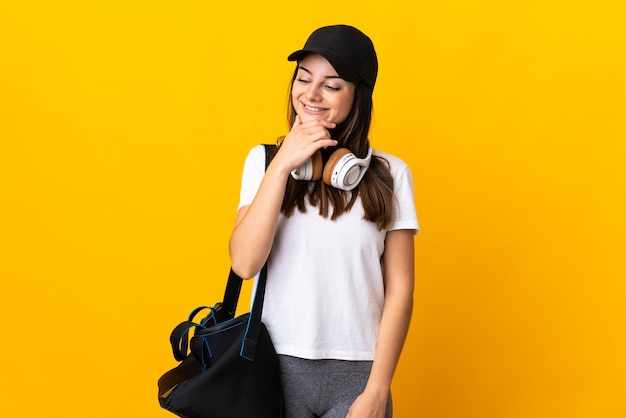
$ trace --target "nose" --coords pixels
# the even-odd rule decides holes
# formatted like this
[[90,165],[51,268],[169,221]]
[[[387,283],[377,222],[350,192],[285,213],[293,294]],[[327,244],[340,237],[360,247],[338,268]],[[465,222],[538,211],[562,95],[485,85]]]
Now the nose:
[[306,94],[307,99],[313,101],[317,101],[321,99],[321,94],[320,90],[317,86],[311,85],[309,85],[307,89]]

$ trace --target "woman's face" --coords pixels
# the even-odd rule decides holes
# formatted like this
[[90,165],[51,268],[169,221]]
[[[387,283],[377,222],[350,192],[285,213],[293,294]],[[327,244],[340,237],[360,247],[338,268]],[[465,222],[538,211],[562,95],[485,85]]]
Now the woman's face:
[[355,93],[355,84],[341,79],[330,63],[319,54],[309,54],[299,63],[296,76],[292,88],[292,101],[294,109],[304,122],[313,119],[321,119],[338,124],[346,120],[352,107]]

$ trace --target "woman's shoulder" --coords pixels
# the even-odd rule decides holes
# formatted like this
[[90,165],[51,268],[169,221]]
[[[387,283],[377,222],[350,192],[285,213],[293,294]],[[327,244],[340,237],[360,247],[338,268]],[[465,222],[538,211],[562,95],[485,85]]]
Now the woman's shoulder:
[[393,173],[401,172],[410,168],[407,163],[399,157],[395,155],[388,153],[378,149],[374,148],[372,151],[372,155],[379,157],[387,161],[390,167],[390,171]]
[[265,157],[266,153],[266,149],[264,144],[259,144],[253,146],[249,148],[246,158],[246,164],[251,165],[257,166],[264,165]]
[[253,157],[258,158],[265,155],[265,145],[263,144],[258,144],[251,147],[248,152],[248,155],[255,156]]

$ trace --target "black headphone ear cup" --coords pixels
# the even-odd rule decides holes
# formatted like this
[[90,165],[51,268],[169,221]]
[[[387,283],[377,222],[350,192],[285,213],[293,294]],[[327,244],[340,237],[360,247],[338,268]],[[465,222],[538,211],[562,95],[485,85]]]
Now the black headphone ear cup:
[[323,174],[323,180],[326,185],[332,186],[332,178],[333,172],[338,161],[347,154],[351,154],[351,150],[344,148],[340,148],[333,152],[326,163],[324,167]]
[[316,151],[311,158],[312,170],[312,176],[311,180],[314,181],[320,180],[322,178],[323,166],[322,155],[320,151]]

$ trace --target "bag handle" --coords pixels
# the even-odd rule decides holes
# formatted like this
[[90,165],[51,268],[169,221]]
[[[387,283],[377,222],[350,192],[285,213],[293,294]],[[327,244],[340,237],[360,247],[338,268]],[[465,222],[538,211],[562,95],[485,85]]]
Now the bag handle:
[[261,320],[264,300],[267,275],[267,262],[266,262],[260,272],[256,285],[256,289],[252,309],[249,317],[246,331],[244,335],[240,352],[240,356],[248,360],[253,361],[255,355],[258,338],[261,328]]
[[[214,308],[215,322],[219,323],[225,320],[234,318],[243,281],[231,268],[223,300],[222,304],[217,304]],[[265,149],[265,168],[266,170],[278,150],[278,146],[271,144],[262,144]],[[262,268],[257,285],[257,294],[263,270]],[[262,306],[265,283],[263,283],[263,293],[261,296],[261,306]],[[266,267],[267,261],[264,267]]]
[[234,318],[242,285],[243,280],[237,275],[234,272],[231,267],[222,303],[218,303],[214,308],[215,319],[215,323],[219,323],[229,319]]
[[[200,307],[192,312],[188,321],[179,324],[172,333],[171,341],[175,358],[179,361],[186,358],[188,345],[190,345],[191,353],[200,361],[202,370],[205,371],[208,366],[205,355],[212,357],[210,348],[204,336],[199,337],[195,336],[189,342],[189,329],[194,327],[204,329],[232,319],[216,320],[215,315],[215,308],[211,308],[211,314],[206,317],[199,323],[194,323],[191,316],[207,307]],[[250,361],[254,360],[259,335],[262,328],[261,320],[267,274],[267,261],[258,276],[251,310],[249,314],[239,354],[243,358]],[[231,270],[228,280],[227,288],[234,289],[239,289],[244,280]],[[216,305],[223,306],[222,302]],[[235,307],[237,301],[235,297]]]
[[[266,286],[268,262],[266,261],[259,274],[256,285],[256,289],[252,309],[249,317],[246,331],[244,335],[240,352],[240,356],[248,360],[253,361],[255,355],[258,338],[262,325],[261,320]],[[268,166],[278,151],[277,145],[263,144],[265,151],[265,170]]]
[[[256,291],[254,297],[252,309],[249,317],[246,331],[244,335],[240,352],[240,356],[253,362],[255,354],[258,338],[261,328],[261,321],[267,276],[267,260],[259,274],[256,285]],[[232,319],[236,308],[238,299],[242,283],[242,279],[233,272],[231,267],[223,304]],[[278,151],[277,145],[263,144],[265,151],[265,170],[268,166]]]

